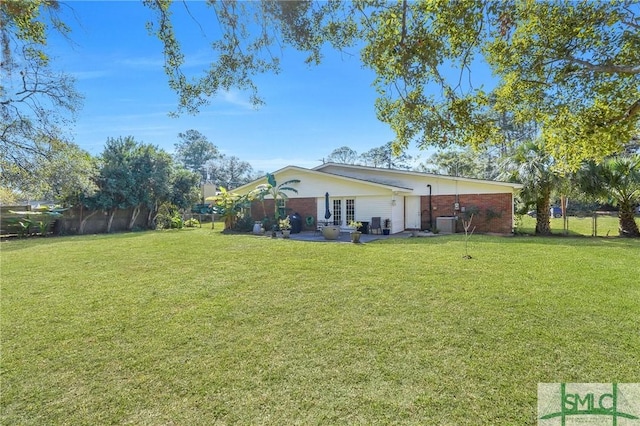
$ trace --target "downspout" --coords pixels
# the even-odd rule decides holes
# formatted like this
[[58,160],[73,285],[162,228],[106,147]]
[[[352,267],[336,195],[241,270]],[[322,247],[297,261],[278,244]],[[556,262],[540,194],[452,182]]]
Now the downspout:
[[430,232],[433,228],[432,211],[432,186],[431,184],[427,184],[427,186],[429,190],[429,220]]

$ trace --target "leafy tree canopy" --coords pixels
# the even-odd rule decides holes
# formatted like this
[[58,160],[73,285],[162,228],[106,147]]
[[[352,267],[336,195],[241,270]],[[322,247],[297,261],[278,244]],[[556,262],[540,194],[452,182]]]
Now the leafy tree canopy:
[[182,140],[175,144],[176,149],[175,156],[177,160],[187,169],[200,174],[202,181],[206,181],[207,175],[205,166],[208,161],[221,157],[217,147],[206,138],[203,134],[196,130],[191,129],[177,135]]
[[199,174],[190,171],[183,168],[174,168],[170,177],[170,185],[171,185],[169,202],[173,205],[180,209],[187,209],[200,198],[200,194],[199,185],[201,180]]
[[428,158],[426,162],[420,165],[418,169],[424,172],[471,178],[488,179],[494,179],[498,175],[497,165],[492,156],[485,151],[477,151],[470,149],[464,150],[448,150],[436,152]]
[[12,62],[12,44],[17,42],[26,44],[30,50],[46,64],[49,59],[45,49],[48,35],[51,31],[56,31],[64,35],[69,34],[70,28],[59,18],[60,3],[56,0],[13,0],[0,2],[0,33],[2,45],[2,63],[3,67]]
[[213,182],[218,186],[222,186],[228,189],[233,189],[250,182],[256,178],[253,173],[253,169],[249,163],[245,161],[241,161],[238,157],[222,155],[206,164],[209,176],[209,180]]
[[329,163],[330,162],[345,164],[355,164],[358,158],[357,152],[347,146],[343,146],[332,151],[326,159]]
[[6,180],[5,184],[20,190],[30,190],[21,186],[44,159],[49,159],[65,148],[68,138],[66,132],[81,104],[82,98],[74,89],[74,79],[63,73],[55,72],[50,66],[50,59],[46,52],[47,34],[54,29],[65,35],[69,29],[58,17],[59,2],[48,0],[15,0],[0,2],[0,40],[2,48],[0,64],[0,170]]
[[[170,86],[179,94],[179,110],[197,112],[215,93],[235,87],[249,90],[254,104],[262,103],[254,79],[259,74],[279,71],[279,51],[286,45],[307,53],[307,63],[319,63],[324,45],[339,49],[359,45],[363,64],[376,72],[374,85],[379,95],[376,105],[378,117],[396,131],[396,145],[404,147],[413,142],[422,148],[455,144],[475,147],[485,143],[504,143],[504,135],[490,110],[513,113],[517,123],[538,122],[544,134],[545,149],[564,165],[576,168],[583,159],[598,159],[622,149],[622,144],[638,132],[640,55],[640,19],[637,5],[630,0],[615,2],[538,2],[523,0],[430,0],[390,2],[375,0],[318,2],[207,2],[213,13],[205,18],[219,22],[221,37],[213,42],[212,65],[204,75],[190,79],[181,72],[185,59],[171,21],[171,14],[181,3],[164,0],[144,0],[157,15],[149,30],[163,41]],[[484,87],[472,78],[480,63],[486,63],[494,74],[497,85]]]
[[410,169],[411,167],[408,162],[411,160],[411,156],[395,149],[392,142],[389,142],[384,145],[379,147],[373,148],[363,153],[360,157],[363,163],[366,165],[374,167],[382,167],[392,169]]
[[0,203],[6,205],[11,205],[17,203],[20,198],[21,198],[21,194],[20,194],[13,190],[4,186],[0,186]]
[[100,159],[101,163],[100,173],[97,179],[99,188],[100,208],[107,210],[128,208],[141,204],[151,205],[158,198],[165,198],[169,192],[169,178],[171,170],[171,158],[167,153],[153,146],[137,142],[133,137],[129,136],[124,138],[109,138]]
[[69,144],[54,152],[49,158],[42,157],[35,172],[31,176],[33,182],[31,186],[42,199],[51,199],[65,206],[71,206],[77,204],[83,198],[93,195],[97,189],[95,179],[98,173],[97,159],[74,144]]

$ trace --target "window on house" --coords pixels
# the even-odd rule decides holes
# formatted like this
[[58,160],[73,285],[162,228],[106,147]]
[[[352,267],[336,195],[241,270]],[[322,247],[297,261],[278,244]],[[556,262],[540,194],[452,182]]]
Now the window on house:
[[345,214],[346,218],[346,224],[349,224],[350,222],[355,220],[355,200],[353,199],[347,199],[346,202],[346,210]]
[[342,223],[342,205],[341,200],[333,200],[333,217],[334,225],[341,225]]

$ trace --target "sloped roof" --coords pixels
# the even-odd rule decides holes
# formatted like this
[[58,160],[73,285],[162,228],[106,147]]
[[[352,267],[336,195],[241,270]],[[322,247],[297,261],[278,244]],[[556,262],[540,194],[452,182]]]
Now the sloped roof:
[[[380,173],[392,175],[409,175],[423,177],[428,177],[461,182],[471,182],[491,184],[508,187],[511,188],[520,189],[524,186],[522,184],[507,182],[461,177],[407,170],[379,168],[369,166],[353,165],[341,163],[334,163],[328,162],[311,169],[319,172],[328,173],[334,175],[338,173],[322,171],[329,168],[336,168],[348,170],[357,170],[362,172],[373,171],[379,174]],[[376,177],[374,175],[366,181],[372,182],[376,182]]]
[[[372,180],[345,176],[333,173],[325,172],[312,169],[308,169],[297,166],[289,165],[274,172],[271,174],[276,175],[288,171],[293,170],[298,173],[302,173],[320,175],[324,176],[328,175],[341,180],[362,183],[394,191],[411,191],[413,188],[402,187]],[[261,177],[261,178],[253,181],[234,189],[234,192],[242,193],[247,190],[252,190],[261,182],[266,181],[266,177]]]

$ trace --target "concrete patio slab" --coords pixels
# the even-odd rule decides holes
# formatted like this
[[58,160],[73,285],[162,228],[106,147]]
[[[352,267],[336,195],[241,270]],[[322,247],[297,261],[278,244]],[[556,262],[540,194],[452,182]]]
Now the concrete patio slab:
[[[327,240],[320,232],[307,231],[289,235],[291,240],[317,242],[346,242],[351,243],[351,240],[349,232],[341,232],[339,238],[335,240]],[[360,243],[365,243],[377,240],[380,240],[392,238],[408,238],[412,236],[411,232],[404,232],[390,235],[374,234],[362,234],[360,238]],[[282,238],[279,232],[278,234],[278,238]]]

